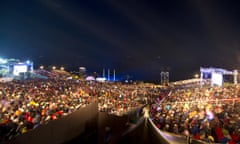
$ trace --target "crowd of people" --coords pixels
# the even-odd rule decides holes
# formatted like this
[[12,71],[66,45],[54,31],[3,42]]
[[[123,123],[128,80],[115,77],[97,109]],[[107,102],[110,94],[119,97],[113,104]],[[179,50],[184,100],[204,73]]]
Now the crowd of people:
[[108,82],[102,83],[100,82],[70,79],[66,80],[60,79],[33,79],[29,80],[16,80],[4,83],[0,83],[0,141],[5,141],[32,130],[39,126],[47,123],[52,120],[56,120],[73,112],[87,105],[95,100],[98,100],[99,110],[100,111],[108,112],[109,114],[120,115],[127,113],[145,104],[149,103],[150,96],[154,97],[159,94],[157,88],[144,85],[145,84],[125,84],[114,82],[115,83]]
[[173,89],[169,95],[165,97],[162,101],[159,101],[152,105],[150,112],[151,119],[159,129],[170,132],[183,135],[189,137],[193,139],[207,142],[220,143],[224,143],[235,144],[240,142],[240,85],[230,85],[221,87],[197,86],[196,85],[191,87],[182,87],[179,89]]
[[148,86],[142,83],[140,84],[130,84],[114,83],[112,84],[108,84],[104,86],[101,90],[104,94],[99,98],[99,109],[100,111],[104,111],[117,115],[122,115],[127,113],[133,110],[136,110],[136,108],[139,108],[147,104],[151,103],[151,98],[158,97],[159,95],[159,88],[151,86]]
[[34,80],[19,81],[15,81],[4,83],[0,83],[0,140],[8,140],[15,136],[19,135],[35,128],[42,124],[46,124],[51,120],[55,120],[69,114],[78,109],[85,106],[90,103],[94,99],[95,91],[89,88],[89,84],[82,82],[58,80],[44,80],[36,79]]
[[208,141],[206,142],[229,143],[234,144],[240,142],[240,85],[230,85],[222,87],[217,87],[201,86],[192,85],[192,87],[186,86],[177,87],[171,86],[171,92],[167,89],[150,84],[142,83],[126,84],[115,82],[102,82],[68,79],[33,79],[29,80],[22,80],[0,83],[0,141],[5,141],[34,129],[41,125],[46,124],[52,120],[56,120],[86,106],[95,100],[98,100],[98,105],[99,111],[117,115],[122,115],[141,107],[146,104],[151,104],[150,117],[159,129],[170,132],[187,136],[197,140]]

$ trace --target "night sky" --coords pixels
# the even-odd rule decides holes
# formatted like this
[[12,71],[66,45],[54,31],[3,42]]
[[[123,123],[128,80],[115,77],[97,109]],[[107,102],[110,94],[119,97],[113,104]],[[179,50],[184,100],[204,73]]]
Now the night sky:
[[23,60],[32,59],[37,69],[41,64],[48,65],[65,66],[68,70],[76,69],[80,66],[85,66],[89,72],[94,71],[101,73],[103,68],[108,69],[116,69],[116,75],[119,76],[129,75],[132,79],[136,79],[148,81],[160,81],[160,70],[170,70],[170,81],[192,78],[195,72],[199,72],[200,66],[209,67],[218,67],[230,70],[235,69],[240,69],[240,2],[227,0],[223,1],[219,0],[144,0],[40,0],[0,0],[0,57],[9,58],[17,58]]

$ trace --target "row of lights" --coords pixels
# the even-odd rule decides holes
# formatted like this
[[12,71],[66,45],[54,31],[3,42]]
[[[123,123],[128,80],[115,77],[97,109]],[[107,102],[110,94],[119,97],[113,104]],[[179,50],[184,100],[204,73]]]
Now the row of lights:
[[[58,68],[56,66],[52,66],[52,70],[56,70]],[[63,67],[64,66],[60,67],[60,70],[64,71],[66,69]],[[39,67],[42,71],[44,68],[44,66],[42,65]]]
[[[79,70],[81,70],[85,71],[87,69],[84,67],[79,67]],[[58,68],[56,66],[51,66],[53,67],[50,69],[55,70]],[[39,67],[42,71],[44,68],[44,66],[42,65]],[[64,70],[66,69],[62,66],[61,65],[60,70],[64,71],[62,70]]]

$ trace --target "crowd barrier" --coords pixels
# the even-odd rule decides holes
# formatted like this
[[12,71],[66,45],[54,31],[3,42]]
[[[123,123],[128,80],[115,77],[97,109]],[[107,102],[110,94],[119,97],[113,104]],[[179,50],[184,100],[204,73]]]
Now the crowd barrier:
[[93,136],[83,136],[87,134],[85,133],[97,132],[94,143],[98,143],[102,144],[106,143],[106,140],[109,135],[105,128],[110,128],[111,138],[111,142],[116,143],[120,140],[121,134],[128,128],[127,124],[131,121],[135,121],[136,117],[142,110],[142,108],[137,109],[128,114],[122,116],[110,115],[105,112],[98,112],[98,102],[93,102],[95,103],[90,104],[85,107],[78,110],[69,115],[57,120],[51,121],[48,124],[39,126],[39,127],[22,135],[17,137],[9,143],[18,144],[49,144],[47,143],[54,144],[59,144],[65,143],[66,144],[74,142],[89,143],[91,140],[79,140],[79,138],[85,139]]
[[129,129],[129,125],[137,121],[136,119],[140,118],[142,115],[142,108],[144,107],[140,107],[133,110],[129,113],[124,115],[118,116],[114,115],[110,115],[104,112],[99,112],[98,127],[98,143],[102,144],[109,143],[119,143],[120,139],[122,138],[122,134],[127,130]]
[[[182,136],[173,134],[172,133],[164,132],[158,129],[154,123],[153,123],[151,119],[148,119],[148,126],[152,134],[152,138],[155,138],[156,141],[166,144],[188,144],[188,140],[187,137]],[[155,144],[154,142],[153,144]]]
[[119,144],[131,143],[144,144],[168,144],[168,141],[158,133],[156,132],[149,122],[147,118],[143,118],[134,129],[124,135],[120,141]]
[[[158,129],[152,121],[151,119],[148,119],[149,122],[150,132],[151,133],[158,135],[159,136],[155,136],[157,141],[161,143],[168,144],[209,144],[209,143],[199,140],[194,139],[191,137],[187,137],[180,135],[175,134],[167,132],[164,132]],[[154,137],[149,138],[151,139],[155,138]],[[153,141],[151,144],[155,144]],[[218,143],[213,143],[216,144],[220,144]]]
[[47,124],[46,125],[42,125],[35,129],[22,135],[15,138],[11,143],[16,144],[57,144],[64,143],[86,132],[87,131],[93,130],[97,130],[98,112],[98,105],[97,101],[90,104],[85,107],[78,110],[69,115],[57,120],[51,121]]

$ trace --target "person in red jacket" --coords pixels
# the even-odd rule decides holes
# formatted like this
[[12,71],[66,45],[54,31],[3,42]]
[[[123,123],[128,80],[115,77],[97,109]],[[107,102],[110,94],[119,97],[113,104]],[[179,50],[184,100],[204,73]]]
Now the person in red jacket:
[[215,129],[214,130],[216,135],[217,141],[218,142],[222,143],[226,143],[230,140],[229,139],[225,137],[219,124],[215,127]]
[[233,131],[230,135],[232,139],[230,140],[234,142],[236,142],[234,143],[240,142],[240,139],[237,132],[235,131]]

